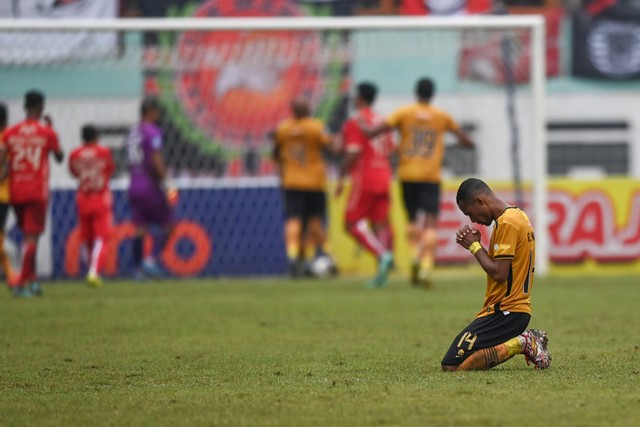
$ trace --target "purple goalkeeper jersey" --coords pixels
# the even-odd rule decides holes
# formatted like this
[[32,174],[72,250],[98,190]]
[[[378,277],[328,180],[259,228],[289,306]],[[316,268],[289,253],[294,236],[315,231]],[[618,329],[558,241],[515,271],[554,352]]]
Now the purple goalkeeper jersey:
[[128,158],[128,165],[130,173],[130,193],[140,194],[157,195],[164,194],[153,174],[153,164],[152,157],[153,153],[162,149],[162,137],[160,128],[155,124],[146,122],[142,122],[134,126],[127,137],[126,146]]
[[133,222],[137,225],[166,225],[172,222],[172,210],[168,203],[165,192],[153,175],[153,165],[152,154],[162,149],[162,137],[160,128],[156,124],[143,122],[133,127],[130,132],[126,142],[130,175],[129,200],[131,207]]

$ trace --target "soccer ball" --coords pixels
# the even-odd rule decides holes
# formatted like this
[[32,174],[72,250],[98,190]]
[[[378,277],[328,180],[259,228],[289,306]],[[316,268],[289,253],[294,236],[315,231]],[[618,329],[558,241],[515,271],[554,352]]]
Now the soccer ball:
[[321,278],[325,278],[331,275],[335,274],[336,270],[335,264],[333,260],[330,256],[326,255],[321,255],[316,257],[311,261],[310,266],[310,270],[311,274],[315,277]]

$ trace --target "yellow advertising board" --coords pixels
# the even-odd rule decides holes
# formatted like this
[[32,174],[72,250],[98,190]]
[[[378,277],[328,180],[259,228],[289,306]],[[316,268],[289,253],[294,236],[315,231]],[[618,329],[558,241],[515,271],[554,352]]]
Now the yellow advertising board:
[[[626,178],[608,178],[599,180],[554,179],[549,181],[549,224],[550,254],[553,273],[606,272],[616,271],[640,273],[640,181]],[[344,211],[348,194],[346,190],[339,199],[330,194],[330,234],[332,249],[342,271],[346,273],[371,274],[375,271],[375,259],[359,247],[344,229]],[[456,190],[459,182],[448,182],[443,185],[439,223],[439,243],[437,260],[439,265],[458,265],[472,261],[467,251],[455,244],[454,237],[456,229],[470,221],[458,210],[455,201]],[[411,256],[405,235],[406,219],[398,183],[392,185],[392,204],[391,215],[394,232],[394,252],[397,270],[406,274],[411,262]],[[507,183],[489,183],[507,202],[514,203],[514,196]],[[530,200],[532,193],[525,187],[524,196],[524,209],[533,217]],[[487,243],[491,229],[476,224],[483,234],[483,242]]]

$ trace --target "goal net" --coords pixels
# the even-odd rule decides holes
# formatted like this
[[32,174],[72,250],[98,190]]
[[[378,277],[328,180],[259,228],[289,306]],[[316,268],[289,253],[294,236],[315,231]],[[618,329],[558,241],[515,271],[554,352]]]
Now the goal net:
[[[462,179],[472,176],[487,180],[509,201],[524,206],[540,231],[546,229],[546,157],[543,120],[545,65],[543,18],[533,17],[307,18],[294,5],[277,11],[283,17],[203,19],[211,12],[204,7],[191,13],[198,18],[103,20],[0,21],[0,99],[9,106],[11,124],[23,118],[22,95],[34,87],[46,93],[46,107],[67,153],[80,143],[80,127],[91,122],[101,131],[101,141],[111,149],[118,166],[114,180],[116,224],[107,269],[111,275],[128,274],[131,228],[126,192],[127,176],[123,142],[129,127],[136,122],[142,97],[157,96],[163,108],[164,153],[172,183],[180,189],[177,231],[161,259],[172,274],[201,276],[282,274],[287,270],[282,233],[282,204],[277,173],[271,159],[270,133],[289,113],[291,99],[300,95],[310,99],[315,116],[324,121],[329,131],[337,133],[351,111],[349,97],[354,85],[363,80],[375,83],[381,92],[374,108],[383,115],[414,101],[414,84],[420,77],[429,76],[437,83],[433,104],[449,112],[474,139],[478,147],[467,151],[448,139],[445,161],[438,258],[441,263],[465,262],[469,258],[452,240],[456,228],[468,221],[455,206],[455,190]],[[75,277],[83,268],[78,252],[73,181],[65,166],[53,165],[51,183],[53,189],[48,227],[38,256],[41,273],[56,277]],[[359,271],[361,254],[342,231],[343,199],[329,198],[329,225],[335,254],[344,271]],[[393,220],[396,227],[396,251],[401,257],[406,248],[402,232],[405,222],[398,191],[394,192]],[[538,232],[538,273],[546,272],[548,253],[545,232]],[[335,175],[340,158],[329,158],[330,174]],[[20,239],[12,222],[10,238]]]

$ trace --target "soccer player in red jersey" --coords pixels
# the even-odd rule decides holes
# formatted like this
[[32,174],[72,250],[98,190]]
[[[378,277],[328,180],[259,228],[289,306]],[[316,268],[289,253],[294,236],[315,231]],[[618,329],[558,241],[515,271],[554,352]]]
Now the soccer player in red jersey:
[[104,248],[112,228],[113,218],[112,210],[113,198],[108,183],[115,169],[111,151],[98,143],[98,133],[95,127],[87,125],[82,128],[81,133],[83,144],[72,151],[69,158],[69,170],[74,177],[78,178],[79,182],[76,199],[81,238],[90,256],[89,269],[86,280],[91,287],[100,287],[102,283],[100,273],[103,265],[106,252]]
[[361,245],[378,259],[378,271],[370,286],[375,287],[384,287],[387,281],[387,277],[393,263],[392,246],[392,232],[388,216],[390,204],[389,189],[392,173],[388,158],[394,142],[388,132],[373,138],[367,137],[360,127],[358,122],[362,120],[372,126],[382,122],[382,118],[377,116],[371,108],[377,95],[377,89],[375,85],[365,82],[358,85],[355,101],[356,115],[347,121],[343,127],[342,134],[344,145],[345,157],[335,195],[340,195],[343,190],[343,182],[346,175],[350,172],[352,185],[345,215],[346,229]]
[[435,91],[435,82],[429,78],[420,78],[415,87],[417,102],[397,109],[380,124],[372,127],[365,123],[359,123],[365,134],[372,137],[396,129],[401,137],[397,149],[399,155],[397,173],[401,184],[404,203],[409,222],[407,226],[407,236],[413,253],[411,269],[411,281],[413,285],[430,288],[432,281],[431,277],[435,266],[438,235],[437,231],[440,202],[441,173],[446,146],[444,138],[447,133],[453,133],[461,146],[472,148],[475,144],[448,113],[431,104]]
[[45,97],[41,92],[33,90],[26,93],[25,98],[26,119],[5,131],[0,149],[0,158],[2,162],[8,161],[10,199],[17,217],[18,225],[24,236],[22,251],[22,267],[19,281],[12,291],[18,296],[42,295],[42,290],[36,279],[36,253],[39,235],[44,231],[49,194],[49,154],[52,153],[58,163],[62,162],[64,155],[59,143],[57,134],[52,127],[50,117],[43,116]]

